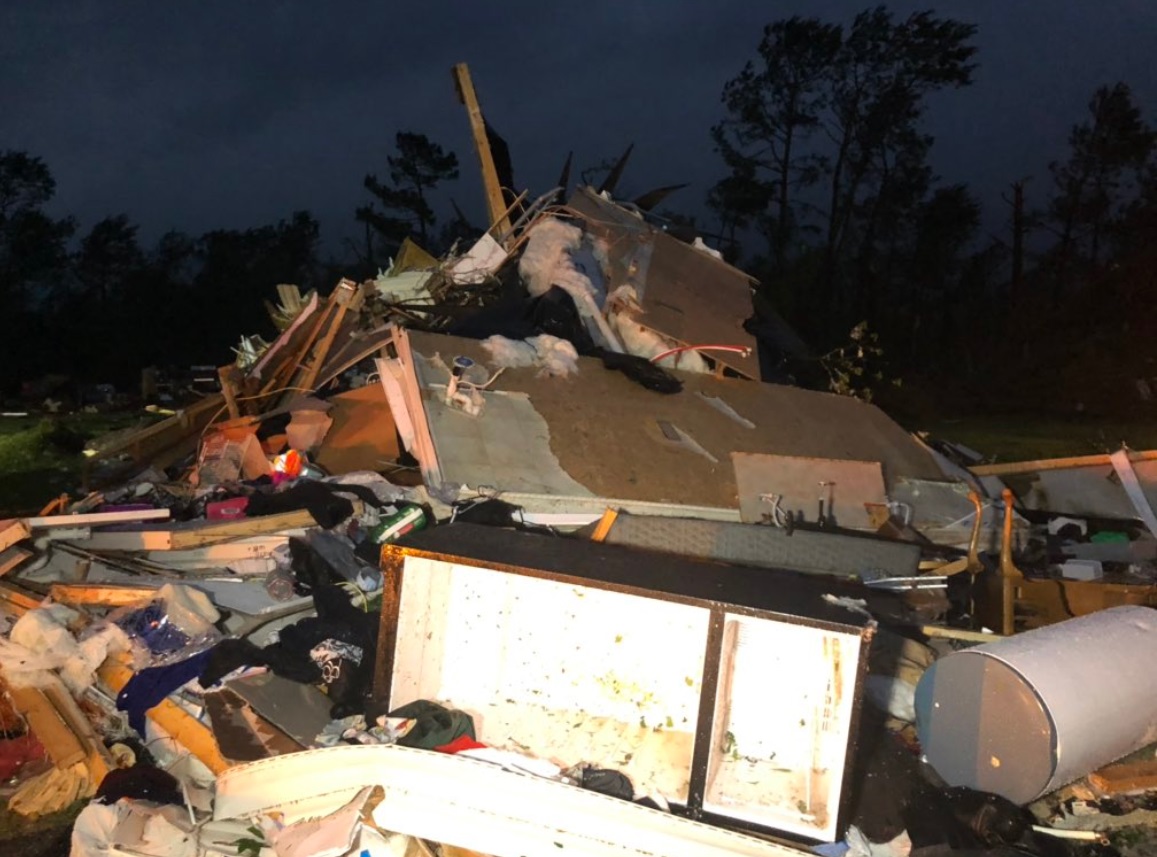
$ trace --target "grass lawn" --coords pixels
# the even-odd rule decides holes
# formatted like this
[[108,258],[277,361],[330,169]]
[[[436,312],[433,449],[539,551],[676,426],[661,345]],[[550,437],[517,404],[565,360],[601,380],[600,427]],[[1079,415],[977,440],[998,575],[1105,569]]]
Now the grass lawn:
[[967,446],[983,454],[991,461],[1007,462],[1110,453],[1119,449],[1122,443],[1135,450],[1157,449],[1157,421],[1149,420],[1126,421],[1076,417],[1069,419],[987,415],[937,420],[930,420],[905,426],[914,431],[925,431],[934,437]]
[[0,417],[0,516],[22,515],[36,512],[53,498],[65,492],[74,493],[79,489],[84,458],[82,451],[86,441],[107,432],[141,423],[142,415],[137,412],[114,414],[76,414],[57,417],[34,415],[23,417]]

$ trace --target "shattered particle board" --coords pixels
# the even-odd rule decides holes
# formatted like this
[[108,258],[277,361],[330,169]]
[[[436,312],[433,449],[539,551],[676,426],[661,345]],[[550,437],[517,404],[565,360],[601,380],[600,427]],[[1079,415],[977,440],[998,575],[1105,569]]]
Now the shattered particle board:
[[[735,451],[754,453],[882,462],[886,486],[898,478],[943,479],[935,460],[906,431],[873,405],[848,397],[738,379],[676,373],[684,383],[684,392],[667,396],[648,391],[593,358],[579,358],[579,372],[565,379],[540,377],[534,368],[508,368],[489,389],[525,395],[528,407],[519,411],[536,420],[537,430],[510,436],[485,425],[496,415],[488,407],[477,419],[456,412],[431,423],[439,455],[465,432],[475,446],[456,450],[454,481],[478,484],[489,479],[495,487],[513,491],[516,483],[537,478],[541,456],[550,453],[567,476],[595,496],[732,508],[740,506],[730,454]],[[489,367],[489,357],[478,341],[410,331],[406,334],[415,353],[429,359],[439,354],[446,363],[461,354]],[[676,425],[719,461],[714,463],[664,439],[659,420]],[[479,432],[509,449],[504,460],[509,467],[498,473],[479,453]],[[704,403],[695,393],[718,398],[759,428],[756,432]],[[422,390],[427,410],[440,410],[433,391]],[[452,416],[456,427],[469,420],[480,424],[451,433],[445,423]],[[445,383],[445,375],[423,374],[422,384]],[[546,493],[568,493],[551,487]]]

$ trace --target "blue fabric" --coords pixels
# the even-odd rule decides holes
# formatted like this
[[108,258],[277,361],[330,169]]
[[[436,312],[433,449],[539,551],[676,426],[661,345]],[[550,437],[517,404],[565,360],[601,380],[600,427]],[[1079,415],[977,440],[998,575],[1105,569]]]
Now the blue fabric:
[[168,695],[199,676],[207,661],[211,650],[207,650],[183,661],[164,666],[147,668],[135,674],[117,696],[117,709],[128,712],[130,725],[143,738],[145,734],[145,719],[147,711],[163,701]]
[[163,602],[154,600],[147,605],[122,617],[117,623],[130,637],[140,638],[153,654],[168,654],[179,650],[189,643],[189,638],[167,618]]

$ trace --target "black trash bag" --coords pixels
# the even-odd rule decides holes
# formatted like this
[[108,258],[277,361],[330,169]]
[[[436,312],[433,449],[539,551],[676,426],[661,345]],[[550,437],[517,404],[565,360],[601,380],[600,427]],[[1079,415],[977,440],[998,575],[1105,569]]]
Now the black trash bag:
[[673,394],[681,392],[683,388],[682,381],[662,368],[643,357],[601,349],[598,355],[607,369],[620,371],[633,381],[652,391],[664,394]]
[[138,763],[128,768],[114,769],[106,774],[96,792],[95,802],[107,805],[114,804],[123,798],[149,801],[162,804],[183,805],[184,801],[179,783],[173,775],[164,770],[146,764]]
[[634,791],[632,782],[626,775],[618,771],[591,767],[582,768],[581,787],[595,792],[629,801],[634,800]]
[[1015,845],[1024,841],[1035,823],[1033,816],[1024,808],[1001,796],[962,787],[922,789],[913,794],[902,811],[903,820],[914,849],[937,845],[946,845],[953,849],[986,849],[1001,845]]
[[596,354],[598,349],[579,313],[571,295],[559,286],[552,286],[548,291],[533,301],[528,312],[534,329],[538,333],[546,334],[569,341],[580,355],[587,356]]
[[515,513],[521,511],[521,507],[496,498],[463,501],[455,504],[453,521],[483,525],[503,527],[513,526],[516,522]]

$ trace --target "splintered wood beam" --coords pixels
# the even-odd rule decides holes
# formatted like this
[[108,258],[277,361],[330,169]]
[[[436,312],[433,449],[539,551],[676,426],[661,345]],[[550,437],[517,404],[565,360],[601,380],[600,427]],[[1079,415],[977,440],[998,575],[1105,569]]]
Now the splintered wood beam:
[[79,605],[109,607],[119,607],[146,602],[156,597],[158,588],[107,584],[70,584],[56,583],[51,586],[50,595],[55,602],[73,605]]
[[467,63],[458,63],[452,69],[460,102],[466,106],[477,153],[479,157],[491,225],[490,232],[493,236],[510,234],[511,226],[504,197],[486,132],[485,123],[468,68]]
[[[169,736],[200,761],[214,774],[219,774],[230,766],[230,762],[222,756],[212,731],[170,699],[166,698],[149,710],[147,716],[165,731]],[[107,659],[97,672],[101,680],[116,696],[134,675],[123,656],[115,656]]]
[[[970,472],[978,476],[1002,476],[1081,467],[1112,466],[1111,456],[1106,454],[1084,456],[979,465],[969,467]],[[1145,450],[1141,451],[1130,451],[1130,461],[1137,462],[1157,460],[1157,450]]]

